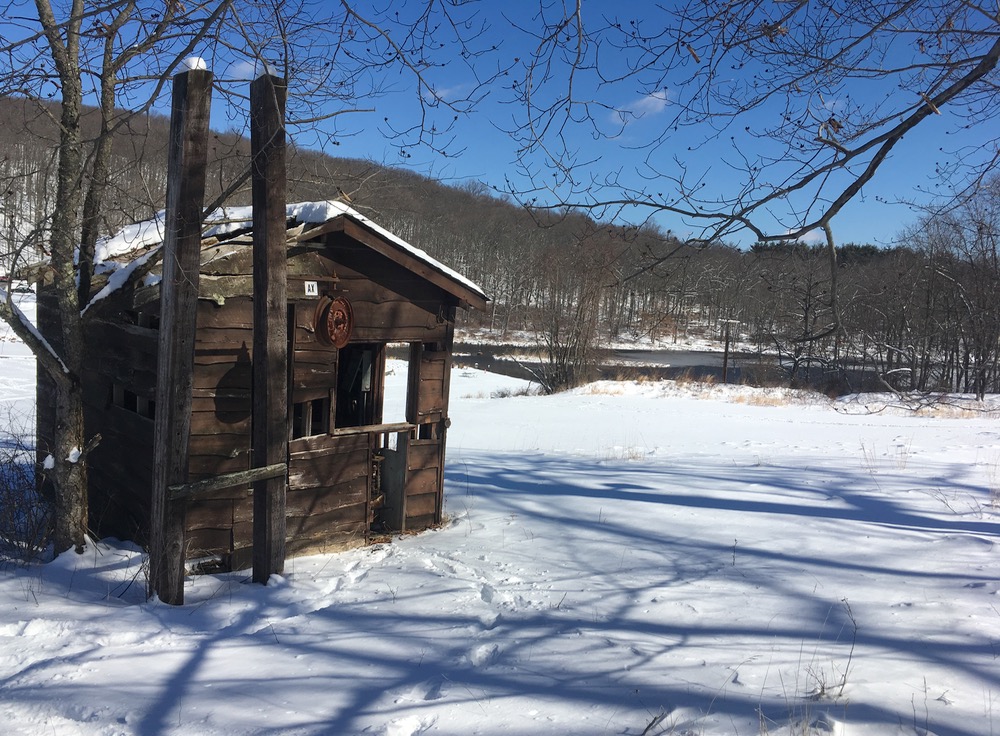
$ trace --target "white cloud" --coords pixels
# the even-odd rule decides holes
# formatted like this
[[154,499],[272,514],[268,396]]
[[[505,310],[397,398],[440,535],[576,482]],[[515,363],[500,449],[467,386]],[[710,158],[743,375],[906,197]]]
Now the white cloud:
[[468,95],[472,88],[470,84],[466,83],[461,83],[452,86],[436,88],[425,92],[425,99],[429,101],[441,100],[442,101],[459,101],[463,99]]
[[664,88],[640,98],[627,105],[615,110],[614,114],[615,122],[627,124],[648,116],[654,116],[664,112],[670,103],[669,91]]
[[249,81],[254,79],[259,76],[258,63],[251,61],[242,61],[231,64],[228,68],[226,74],[226,79],[237,81]]
[[[817,228],[809,231],[795,239],[798,240],[796,241],[809,245],[816,245],[823,244],[827,241],[823,230]],[[791,236],[793,231],[789,230],[785,234]]]

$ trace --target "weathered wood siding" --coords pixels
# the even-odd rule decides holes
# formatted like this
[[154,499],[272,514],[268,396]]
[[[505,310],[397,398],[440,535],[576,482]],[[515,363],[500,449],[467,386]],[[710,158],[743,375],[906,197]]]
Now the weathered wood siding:
[[372,445],[369,433],[342,436],[320,435],[293,440],[289,444],[289,484],[287,496],[288,517],[287,521],[289,549],[293,554],[366,542],[368,532],[368,511],[372,473]]
[[[290,555],[364,543],[369,532],[368,511],[372,489],[372,437],[367,432],[343,436],[321,434],[294,439],[289,442],[289,469],[287,499],[287,548]],[[338,350],[317,340],[314,323],[317,300],[301,298],[292,303],[290,381],[290,401],[294,403],[329,398],[328,413],[333,414],[337,380]],[[301,276],[330,277],[330,263],[313,252],[303,252],[290,260],[290,270]]]
[[[193,481],[250,468],[251,428],[252,302],[248,296],[230,298],[221,306],[211,301],[199,300],[195,349],[191,431],[189,446],[189,479]],[[231,556],[236,549],[249,548],[252,530],[252,498],[248,484],[219,491],[188,501],[185,528],[188,558]],[[233,558],[230,563],[243,568],[248,561]]]
[[153,438],[152,405],[155,393],[157,346],[157,330],[136,325],[137,313],[118,311],[86,321],[85,338],[88,354],[81,376],[87,437],[101,433],[102,440],[89,457],[88,470],[90,493],[90,525],[101,535],[112,534],[145,542],[148,526]]
[[321,256],[338,278],[337,293],[349,299],[354,309],[355,323],[352,340],[360,342],[441,342],[446,334],[446,307],[441,290],[422,280],[415,278],[412,272],[341,233],[330,233],[326,241],[328,247]]
[[[322,240],[296,244],[288,249],[289,403],[329,400],[330,423],[336,413],[338,350],[317,340],[314,322],[318,297],[306,295],[305,282],[316,281],[320,295],[343,296],[352,303],[355,320],[351,344],[410,343],[411,351],[407,421],[418,428],[400,435],[398,448],[406,453],[401,471],[405,529],[418,529],[440,522],[450,366],[456,299],[399,263],[338,231],[325,233]],[[149,523],[153,422],[141,412],[155,399],[158,303],[155,288],[140,286],[117,293],[89,324],[88,343],[93,351],[84,376],[88,432],[100,431],[105,439],[91,456],[91,507],[97,530],[145,541]],[[245,245],[221,244],[203,248],[195,350],[189,465],[190,481],[250,468],[252,388],[253,317],[250,240]],[[287,552],[292,555],[366,542],[377,505],[376,470],[382,435],[379,431],[343,431],[327,426],[334,431],[290,440],[287,503]],[[185,505],[186,558],[219,557],[235,568],[250,566],[252,534],[252,493],[248,485],[203,494]],[[51,424],[43,392],[39,395],[39,442]],[[377,406],[381,406],[384,350],[375,369]],[[131,397],[132,409],[120,404],[123,390]],[[372,424],[381,422],[380,410]]]
[[453,323],[449,322],[444,344],[413,344],[411,351],[407,411],[407,421],[419,425],[414,438],[409,441],[404,483],[405,505],[405,529],[410,530],[424,528],[440,522],[442,517],[444,454],[447,425],[447,411],[450,385],[451,347]]

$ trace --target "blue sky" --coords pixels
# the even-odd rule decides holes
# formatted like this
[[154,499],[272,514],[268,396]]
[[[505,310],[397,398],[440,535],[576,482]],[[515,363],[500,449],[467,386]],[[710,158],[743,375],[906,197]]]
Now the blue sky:
[[[673,186],[667,177],[653,174],[676,172],[675,156],[706,182],[706,190],[728,196],[743,183],[733,165],[760,152],[760,144],[728,129],[715,139],[710,126],[683,128],[657,149],[652,168],[645,162],[649,150],[636,146],[656,135],[675,113],[674,91],[669,78],[661,89],[640,89],[633,79],[592,89],[606,106],[593,114],[605,133],[620,128],[619,135],[594,136],[590,124],[568,128],[567,138],[587,163],[574,172],[580,181],[604,181],[615,175],[630,186],[667,191]],[[448,157],[418,147],[406,149],[406,157],[384,136],[386,116],[397,125],[414,117],[414,92],[405,74],[390,79],[392,92],[374,101],[375,113],[361,113],[341,121],[345,131],[352,132],[332,154],[368,158],[390,165],[407,167],[447,181],[477,180],[502,190],[509,179],[517,187],[529,187],[519,167],[517,145],[507,133],[521,110],[507,101],[512,76],[493,88],[473,112],[458,119]],[[961,123],[946,107],[939,116],[931,116],[899,143],[876,176],[833,222],[837,241],[890,244],[922,214],[905,202],[928,203],[944,188],[935,173],[939,165],[952,159],[954,151],[963,146],[982,146],[990,140],[989,130],[960,131]],[[487,40],[500,47],[490,58],[499,66],[526,55],[533,46],[512,27],[511,13],[536,6],[523,0],[511,4],[507,16],[493,15]],[[467,89],[473,80],[466,66],[446,60],[444,66],[430,73],[438,91],[446,98],[451,90]],[[694,224],[671,214],[655,215],[652,221],[683,236],[696,233]],[[893,94],[892,84],[860,83],[851,89],[860,98]],[[615,3],[590,0],[583,7],[589,18],[614,11]],[[619,213],[624,220],[643,221],[648,212],[627,207]],[[548,173],[544,160],[536,156],[530,164],[545,177]],[[527,11],[516,21],[527,28],[535,21]],[[745,246],[754,239],[745,233],[732,239]],[[765,108],[748,119],[752,121],[773,112]],[[627,123],[622,127],[622,111],[627,111]],[[775,221],[789,219],[775,211]],[[830,110],[836,109],[837,100],[829,100]]]
[[[945,117],[928,120],[924,127],[914,130],[895,150],[876,177],[838,217],[835,223],[835,233],[840,241],[888,245],[895,242],[902,231],[920,216],[920,211],[904,203],[912,199],[925,204],[931,199],[926,193],[940,189],[941,184],[935,173],[936,162],[949,158],[939,150],[952,126]],[[368,158],[390,165],[413,169],[437,178],[458,183],[470,179],[503,189],[508,176],[518,183],[516,147],[507,133],[497,127],[508,124],[510,110],[499,104],[486,105],[456,125],[455,156],[445,157],[425,152],[411,151],[412,158],[402,158],[397,149],[375,130],[365,127],[365,117],[378,121],[383,110],[395,110],[404,101],[388,99],[380,103],[378,112],[370,116],[358,115],[358,133],[346,138],[333,155]],[[644,130],[654,126],[667,114],[667,109],[649,109],[642,120],[633,123],[635,137],[611,141],[588,141],[596,160],[586,168],[594,177],[603,178],[610,172],[625,171],[642,166],[644,154],[628,145]],[[713,182],[726,186],[728,168],[725,162],[734,154],[731,145],[706,144],[697,154],[698,159],[705,162]],[[681,235],[692,234],[695,226],[674,215],[664,214],[652,218],[662,227]],[[645,214],[626,210],[624,217],[641,221]],[[678,136],[678,146],[686,151],[688,136]]]
[[[497,69],[511,67],[511,73],[485,88],[486,96],[469,112],[458,115],[441,106],[421,111],[419,101],[431,98],[426,90],[419,95],[412,75],[397,64],[359,77],[363,90],[379,90],[378,95],[363,95],[356,106],[373,110],[336,117],[338,145],[324,148],[331,155],[370,159],[388,165],[406,167],[449,182],[480,181],[503,191],[510,183],[519,190],[532,186],[523,173],[525,163],[537,174],[535,182],[560,179],[551,164],[538,154],[518,161],[518,145],[509,133],[524,110],[511,101],[512,86],[537,43],[525,32],[538,27],[535,0],[514,0],[509,3],[468,4],[471,19],[484,25],[480,34],[462,30],[484,54],[474,62],[481,77]],[[567,127],[564,141],[578,152],[579,167],[573,172],[577,182],[605,182],[615,177],[624,185],[670,196],[675,187],[669,178],[685,167],[689,175],[703,182],[708,198],[734,196],[747,178],[737,170],[744,160],[767,152],[766,146],[742,133],[742,122],[717,134],[709,123],[680,129],[652,152],[641,145],[661,133],[676,113],[680,81],[668,76],[650,86],[648,74],[602,85],[584,73],[577,89],[601,103],[592,109],[592,120]],[[927,192],[941,188],[934,171],[959,146],[986,146],[991,135],[982,128],[955,133],[961,126],[946,107],[942,115],[929,118],[900,143],[872,181],[836,218],[833,231],[840,242],[892,243],[920,214],[900,201],[929,202]],[[475,86],[473,64],[462,61],[457,40],[445,32],[426,56],[434,63],[425,76],[441,99],[455,100]],[[399,141],[387,137],[388,127],[404,128],[416,123],[422,111],[443,128],[453,124],[444,153],[419,146],[399,147]],[[220,81],[250,76],[248,67],[226,60],[218,47],[203,52]],[[620,4],[604,0],[584,0],[585,17],[599,22],[614,16]],[[684,237],[697,232],[693,223],[674,215],[658,214],[651,221]],[[233,125],[220,99],[213,112],[213,128],[226,129]],[[891,87],[842,88],[862,99],[892,92]],[[650,215],[646,210],[627,207],[616,214],[624,221],[640,222]],[[796,220],[775,208],[768,232],[780,234],[785,223]],[[643,19],[657,7],[635,3],[621,11]],[[763,124],[774,111],[765,108],[746,118],[750,126]],[[317,146],[315,138],[292,131],[294,141],[306,147]],[[392,4],[392,11],[411,12],[423,4]],[[746,246],[754,239],[746,233],[733,235],[731,240]],[[556,79],[564,79],[568,65],[556,66]],[[376,4],[362,1],[355,6],[369,12]],[[542,204],[558,201],[552,196],[540,195]],[[823,100],[834,111],[838,100]],[[165,112],[166,98],[158,109]]]

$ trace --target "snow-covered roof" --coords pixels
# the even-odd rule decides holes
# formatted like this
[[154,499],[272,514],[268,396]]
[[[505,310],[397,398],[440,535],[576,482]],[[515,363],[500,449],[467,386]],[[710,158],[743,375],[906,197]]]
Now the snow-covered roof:
[[[111,274],[105,287],[91,300],[91,304],[108,296],[128,280],[132,272],[148,260],[165,238],[165,213],[161,211],[149,220],[127,226],[115,235],[101,240],[96,245],[95,259],[99,271]],[[287,218],[297,223],[320,225],[340,216],[345,216],[377,234],[387,242],[454,282],[486,300],[485,292],[477,285],[462,275],[438,261],[422,250],[408,243],[371,220],[344,202],[337,200],[318,201],[288,204],[286,210]],[[228,234],[252,228],[253,210],[251,206],[221,207],[207,216],[204,223],[203,237],[223,238]]]

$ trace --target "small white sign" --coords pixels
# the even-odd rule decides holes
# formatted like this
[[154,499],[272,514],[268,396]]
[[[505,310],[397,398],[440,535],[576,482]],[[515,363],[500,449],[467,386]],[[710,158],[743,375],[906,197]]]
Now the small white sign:
[[319,296],[318,282],[312,281],[305,281],[305,296]]

